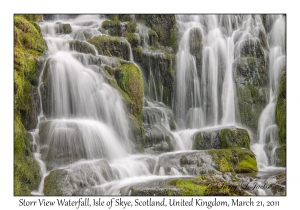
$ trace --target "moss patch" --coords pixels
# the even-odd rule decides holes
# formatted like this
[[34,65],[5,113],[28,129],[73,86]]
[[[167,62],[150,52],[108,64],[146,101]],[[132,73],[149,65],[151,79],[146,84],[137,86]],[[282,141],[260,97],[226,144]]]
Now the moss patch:
[[62,196],[63,194],[63,193],[61,189],[61,182],[64,177],[65,175],[66,177],[67,172],[62,170],[55,170],[57,171],[53,171],[45,178],[44,183],[44,194],[47,196]]
[[222,129],[220,133],[221,144],[221,148],[226,149],[226,148],[239,147],[250,149],[250,137],[247,131],[248,130],[236,128],[238,129]]
[[[236,185],[230,183],[221,179],[217,178],[213,175],[201,175],[203,176],[199,176],[194,179],[182,180],[172,180],[167,184],[179,188],[179,195],[184,196],[228,196],[247,195],[247,193],[241,189]],[[171,190],[171,192],[166,195],[173,195]]]
[[207,186],[199,184],[194,180],[173,180],[168,183],[169,185],[173,185],[179,188],[180,190],[180,195],[183,196],[203,196],[205,191],[207,187]]
[[14,119],[14,195],[31,195],[31,190],[36,189],[40,180],[40,170],[39,166],[32,156],[30,149],[30,144],[29,140],[26,135],[26,131],[23,125],[19,116],[15,116]]
[[229,172],[246,173],[256,171],[258,170],[257,165],[257,164],[254,153],[252,151],[245,149],[241,149],[235,148],[237,149],[228,149],[212,150],[208,151],[208,154],[212,155],[213,159],[217,165],[217,169],[222,172]]
[[119,20],[105,20],[102,24],[102,28],[105,28],[103,29],[108,30],[109,34],[113,36],[121,36],[122,34],[121,25],[121,21]]
[[124,64],[116,70],[116,77],[118,84],[124,92],[126,92],[132,102],[131,111],[130,113],[136,118],[141,121],[142,117],[143,98],[144,96],[144,86],[143,82],[142,75],[139,68],[136,65],[132,64]]
[[279,87],[277,104],[276,105],[276,121],[278,125],[279,129],[279,135],[280,143],[281,145],[286,143],[286,72],[284,72],[281,77],[280,87]]
[[286,167],[286,145],[284,144],[282,145],[278,148],[276,150],[276,154],[277,158],[276,163],[277,165],[282,167]]
[[153,15],[147,14],[137,14],[139,15],[135,15],[136,19],[144,24],[154,30],[158,37],[158,41],[161,45],[165,46],[169,46],[173,48],[174,52],[178,51],[177,50],[178,28],[177,30],[175,15],[165,15],[151,14]]
[[136,28],[137,24],[138,23],[134,22],[131,21],[127,23],[127,27],[126,31],[129,33],[135,33],[136,32]]
[[141,40],[140,39],[136,34],[128,32],[125,32],[124,35],[125,37],[131,45],[133,47],[137,47],[141,44]]

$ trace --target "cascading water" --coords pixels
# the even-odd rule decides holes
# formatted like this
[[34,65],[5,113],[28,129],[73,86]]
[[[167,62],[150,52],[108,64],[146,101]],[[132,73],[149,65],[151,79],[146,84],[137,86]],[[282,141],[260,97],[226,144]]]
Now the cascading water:
[[285,28],[285,20],[284,16],[280,15],[275,15],[270,17],[273,19],[269,21],[273,23],[270,33],[268,35],[268,41],[270,49],[269,77],[269,87],[269,101],[267,105],[263,111],[260,117],[258,127],[258,142],[252,146],[252,149],[255,153],[257,157],[259,165],[259,170],[274,170],[274,167],[267,167],[270,166],[276,166],[276,157],[275,150],[279,147],[278,128],[275,121],[275,110],[278,94],[280,80],[285,63],[285,30],[281,30]]
[[[225,128],[244,128],[237,118],[238,106],[235,80],[234,76],[235,64],[243,52],[242,46],[250,38],[258,38],[262,26],[260,17],[227,15],[177,15],[176,19],[179,33],[178,51],[176,55],[176,89],[173,107],[175,119],[172,110],[162,103],[164,90],[162,84],[154,85],[163,78],[155,69],[151,69],[151,57],[155,56],[163,59],[164,53],[158,50],[154,52],[148,48],[148,28],[138,23],[137,31],[143,42],[143,51],[148,57],[150,69],[147,76],[148,88],[145,93],[143,112],[143,122],[148,144],[144,154],[136,154],[131,137],[132,132],[123,99],[120,93],[108,84],[103,69],[104,64],[115,68],[120,61],[116,58],[100,55],[94,46],[86,41],[95,36],[106,36],[105,32],[98,29],[106,18],[102,16],[90,15],[81,15],[72,19],[67,16],[56,16],[55,20],[40,22],[41,31],[48,46],[47,58],[39,79],[39,94],[41,105],[37,128],[31,133],[34,146],[34,155],[41,168],[42,178],[38,191],[31,194],[44,195],[44,178],[54,173],[67,177],[62,184],[63,195],[103,195],[130,194],[130,187],[136,185],[153,181],[169,180],[174,177],[187,177],[215,171],[215,166],[210,155],[203,151],[193,151],[195,134],[201,132],[212,132],[211,137],[219,130]],[[259,141],[251,147],[256,154],[258,163],[268,165],[268,157],[264,150],[254,149],[266,144],[266,136],[274,142],[267,142],[273,146],[271,153],[276,149],[277,136],[277,127],[275,123],[275,107],[282,66],[285,62],[285,41],[280,28],[285,27],[284,17],[272,18],[273,26],[268,35],[268,41],[270,49],[270,99],[260,118],[258,131]],[[129,62],[141,67],[134,62],[132,48],[127,40],[121,38],[129,47]],[[64,24],[70,24],[73,33],[65,34],[61,31]],[[191,158],[197,167],[181,164],[185,160],[182,156]],[[157,155],[158,151],[167,152]]]

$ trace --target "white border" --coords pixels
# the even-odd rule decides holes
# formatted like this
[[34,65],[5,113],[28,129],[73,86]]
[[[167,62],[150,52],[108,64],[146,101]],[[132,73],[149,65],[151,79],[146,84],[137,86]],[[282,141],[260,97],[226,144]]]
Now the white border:
[[[298,120],[300,108],[299,99],[299,86],[300,63],[299,26],[300,18],[297,8],[300,7],[296,4],[288,3],[287,1],[255,0],[244,1],[238,0],[229,1],[221,0],[194,1],[188,0],[178,2],[157,0],[145,1],[138,0],[128,1],[123,0],[99,1],[83,0],[85,1],[73,1],[53,0],[49,1],[33,0],[16,0],[12,1],[2,1],[0,8],[1,12],[0,23],[1,30],[0,35],[1,44],[0,83],[1,98],[0,119],[1,136],[0,141],[1,167],[0,171],[1,176],[0,203],[1,209],[7,209],[7,207],[18,207],[20,197],[13,197],[13,13],[20,13],[101,13],[105,14],[110,13],[172,13],[276,13],[287,13],[287,113],[287,197],[253,197],[253,199],[260,200],[280,200],[280,208],[290,206],[298,206],[299,183],[296,177],[300,174],[298,162],[300,146],[299,145]],[[231,202],[232,197],[226,198],[218,197]],[[49,200],[55,200],[57,197],[50,197]],[[188,200],[188,196],[183,198]],[[144,207],[149,209],[154,207]],[[132,198],[126,197],[127,200]],[[40,207],[37,209],[44,209]],[[249,207],[246,209],[253,209]]]

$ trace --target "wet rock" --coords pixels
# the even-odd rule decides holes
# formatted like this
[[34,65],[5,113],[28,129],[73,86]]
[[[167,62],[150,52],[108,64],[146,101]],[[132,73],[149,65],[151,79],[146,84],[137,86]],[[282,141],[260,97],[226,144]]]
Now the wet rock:
[[101,36],[97,36],[92,38],[88,40],[87,41],[95,46],[98,51],[99,54],[114,57],[120,57],[126,60],[129,60],[130,58],[130,48],[129,43],[121,39],[120,37],[116,37],[103,35]]
[[74,50],[78,52],[89,54],[96,55],[94,48],[88,43],[86,42],[75,40],[73,40],[69,43],[71,50]]
[[218,130],[204,131],[195,133],[194,136],[193,149],[201,150],[212,149],[223,149],[228,148],[241,147],[249,149],[250,147],[250,138],[249,134],[247,130],[233,127],[228,127],[230,128],[225,128]]
[[277,165],[285,167],[286,165],[286,72],[284,71],[283,75],[282,73],[278,94],[278,100],[276,106],[276,122],[278,125],[279,130],[278,133],[280,142],[280,146],[281,147],[276,150],[277,156]]
[[121,21],[119,20],[105,20],[102,24],[102,28],[103,28],[108,31],[111,36],[122,36],[122,28]]

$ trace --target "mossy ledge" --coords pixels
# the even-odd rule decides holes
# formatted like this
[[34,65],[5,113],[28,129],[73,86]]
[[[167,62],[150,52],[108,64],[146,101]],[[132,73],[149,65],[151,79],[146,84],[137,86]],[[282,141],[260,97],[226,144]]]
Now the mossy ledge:
[[193,149],[197,150],[218,149],[240,148],[243,148],[250,149],[250,137],[248,131],[245,129],[238,128],[234,127],[229,127],[220,130],[204,131],[195,133],[193,138]]
[[[241,196],[248,195],[245,191],[239,188],[238,186],[228,182],[221,179],[216,178],[214,175],[203,175],[201,176],[194,178],[196,179],[177,180],[173,180],[168,183],[170,186],[174,186],[178,188],[179,188],[179,195],[184,196]],[[173,193],[171,189],[167,194],[168,195],[173,195]]]
[[88,40],[87,41],[95,46],[99,53],[99,54],[108,56],[113,57],[124,58],[122,59],[129,60],[130,58],[130,47],[126,40],[122,40],[122,38],[113,36],[101,35],[103,36],[97,36],[92,38]]
[[36,61],[38,56],[41,56],[46,49],[46,44],[39,32],[40,31],[39,27],[36,23],[30,21],[39,21],[42,17],[39,15],[15,15],[14,18],[14,195],[31,195],[32,190],[37,189],[40,178],[40,171],[39,166],[32,156],[29,139],[26,135],[26,131],[24,126],[26,121],[28,121],[28,117],[34,108],[33,105],[32,93],[33,87],[37,85],[37,66]]
[[255,156],[253,152],[247,149],[242,149],[237,148],[233,149],[228,149],[210,150],[206,152],[211,155],[214,161],[217,165],[217,170],[224,172],[246,173],[248,173],[258,171],[257,164]]

